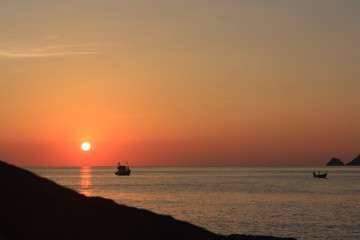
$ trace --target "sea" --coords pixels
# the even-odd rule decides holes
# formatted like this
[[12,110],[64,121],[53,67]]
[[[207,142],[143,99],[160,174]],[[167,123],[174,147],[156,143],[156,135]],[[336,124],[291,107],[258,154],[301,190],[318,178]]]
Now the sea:
[[[320,239],[349,240],[360,239],[360,167],[231,167],[131,167],[132,171],[131,176],[118,176],[114,174],[117,167],[27,167],[28,170],[87,196],[98,196],[111,199],[120,204],[150,210],[159,214],[170,215],[177,219],[189,222],[219,234],[228,235],[233,233],[255,235],[268,235],[282,237],[293,237],[300,240],[305,239]],[[313,178],[312,174],[314,170],[328,171],[327,179]]]

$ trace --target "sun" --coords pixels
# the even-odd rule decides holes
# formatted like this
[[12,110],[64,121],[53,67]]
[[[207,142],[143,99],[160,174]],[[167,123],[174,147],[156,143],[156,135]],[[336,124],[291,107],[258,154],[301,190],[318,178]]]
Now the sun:
[[91,146],[90,143],[86,142],[84,142],[84,144],[83,142],[81,146],[82,150],[86,151],[90,150]]

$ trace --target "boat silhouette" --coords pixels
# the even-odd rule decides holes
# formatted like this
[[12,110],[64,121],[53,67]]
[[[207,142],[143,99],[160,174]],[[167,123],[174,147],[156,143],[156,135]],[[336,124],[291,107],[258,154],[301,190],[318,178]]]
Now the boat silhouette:
[[120,162],[118,162],[118,166],[117,167],[118,171],[114,173],[117,175],[122,176],[126,176],[130,175],[131,171],[128,165],[121,165]]
[[315,170],[313,173],[313,177],[320,178],[326,178],[327,174],[327,170],[325,173],[321,173],[319,170],[316,174]]

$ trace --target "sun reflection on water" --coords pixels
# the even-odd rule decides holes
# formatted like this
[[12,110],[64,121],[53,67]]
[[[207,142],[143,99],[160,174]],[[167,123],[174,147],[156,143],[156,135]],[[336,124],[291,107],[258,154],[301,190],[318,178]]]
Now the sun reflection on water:
[[86,196],[91,196],[92,194],[92,184],[91,180],[92,176],[91,171],[91,167],[81,167],[80,172],[80,179],[81,177],[80,184],[80,193]]

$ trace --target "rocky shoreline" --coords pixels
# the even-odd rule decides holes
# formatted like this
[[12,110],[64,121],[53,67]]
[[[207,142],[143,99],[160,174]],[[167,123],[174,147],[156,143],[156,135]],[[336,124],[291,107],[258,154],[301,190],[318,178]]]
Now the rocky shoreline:
[[295,238],[283,238],[267,236],[254,236],[234,234],[228,236],[218,235],[209,231],[186,222],[177,220],[169,216],[156,214],[149,211],[117,204],[111,200],[98,197],[87,197],[67,188],[61,186],[47,179],[38,176],[28,171],[0,161],[0,187],[1,191],[0,206],[1,217],[0,222],[0,239],[7,239],[117,239],[132,240],[155,239],[159,240],[164,239],[178,240],[182,239],[195,240],[247,240],[267,239],[271,240],[286,239],[290,240]]

